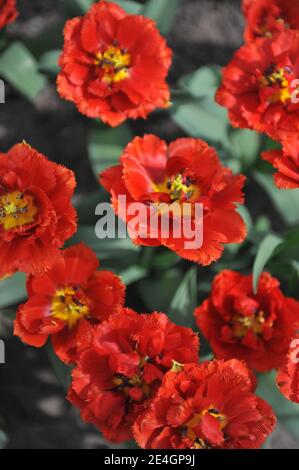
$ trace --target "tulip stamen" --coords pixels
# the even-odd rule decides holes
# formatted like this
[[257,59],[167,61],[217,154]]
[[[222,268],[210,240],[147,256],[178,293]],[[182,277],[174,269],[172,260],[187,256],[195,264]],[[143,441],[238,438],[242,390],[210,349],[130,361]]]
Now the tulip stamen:
[[25,195],[17,190],[13,192],[4,194],[5,195],[0,196],[0,222],[3,226],[4,230],[9,230],[23,226],[34,222],[37,213],[37,209],[33,202],[33,197],[29,195]]
[[263,76],[259,79],[259,83],[262,88],[269,88],[273,89],[271,94],[268,99],[271,103],[275,103],[280,102],[284,104],[290,101],[291,97],[290,82],[286,75],[290,73],[288,67],[276,67],[273,63]]
[[109,84],[117,83],[125,79],[130,75],[128,69],[131,63],[131,57],[127,50],[122,48],[116,43],[106,49],[104,53],[100,52],[96,55],[95,64],[101,68],[103,72],[103,80]]
[[185,202],[190,200],[194,196],[199,195],[199,188],[195,186],[194,182],[189,176],[185,176],[179,173],[173,177],[166,178],[162,183],[154,184],[154,188],[155,192],[160,192],[168,194],[170,197],[171,201]]
[[[248,331],[251,330],[257,335],[263,334],[264,327],[266,323],[265,313],[261,310],[249,316],[238,316],[238,315],[234,317],[234,333],[236,337],[241,338],[245,337]],[[267,326],[274,326],[271,323]]]
[[219,412],[212,404],[209,408],[205,409],[201,412],[195,414],[192,418],[186,425],[187,429],[186,430],[186,437],[193,442],[193,448],[206,448],[210,447],[208,443],[203,439],[198,436],[197,431],[198,427],[199,427],[204,416],[208,414],[214,418],[219,422],[219,428],[221,431],[227,426],[228,422],[227,417]]
[[55,318],[59,319],[67,323],[70,329],[82,318],[88,316],[89,312],[88,302],[83,293],[80,289],[76,289],[72,287],[65,287],[57,290],[52,300],[51,309],[51,315]]

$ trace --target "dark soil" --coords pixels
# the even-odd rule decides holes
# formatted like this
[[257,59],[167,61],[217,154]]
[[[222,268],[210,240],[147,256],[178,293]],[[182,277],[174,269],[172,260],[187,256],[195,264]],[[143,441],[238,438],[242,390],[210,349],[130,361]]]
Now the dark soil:
[[[46,351],[33,349],[25,346],[12,336],[12,324],[0,319],[1,338],[6,333],[6,346],[7,364],[0,366],[1,396],[0,405],[0,427],[7,432],[9,440],[7,448],[12,449],[50,449],[99,448],[105,445],[100,436],[93,428],[84,425],[75,412],[65,401],[65,392],[58,382],[50,365]],[[64,164],[75,171],[78,182],[78,192],[85,193],[98,187],[89,165],[86,150],[87,135],[92,123],[77,112],[74,106],[59,99],[53,82],[39,97],[34,105],[9,88],[6,105],[0,108],[0,151],[5,151],[17,142],[24,139],[51,159]],[[203,65],[210,63],[225,65],[242,42],[243,21],[238,0],[184,0],[169,38],[169,44],[175,50],[174,63],[171,74],[172,83],[183,74],[188,73]],[[29,41],[52,24],[59,24],[63,20],[61,0],[19,0],[21,15],[17,22],[9,28],[10,38]],[[134,129],[139,133],[152,132],[168,140],[183,135],[182,131],[162,113],[152,116],[149,121],[134,123]],[[257,194],[253,185],[249,190],[249,202],[259,200],[258,205],[260,213],[269,212],[269,202],[263,194]],[[272,437],[272,446],[295,447],[296,443],[282,430]]]

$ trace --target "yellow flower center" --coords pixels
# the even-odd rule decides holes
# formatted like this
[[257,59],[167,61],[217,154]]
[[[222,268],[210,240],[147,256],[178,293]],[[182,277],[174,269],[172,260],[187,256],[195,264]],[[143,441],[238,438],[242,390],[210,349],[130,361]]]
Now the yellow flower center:
[[141,388],[142,392],[145,397],[150,397],[150,386],[144,381],[143,376],[143,369],[149,358],[140,356],[139,367],[139,373],[134,376],[130,378],[124,375],[120,374],[116,374],[113,379],[113,385],[118,391],[123,391],[126,396],[129,397],[129,392],[131,388]]
[[139,388],[143,391],[142,392],[145,397],[149,397],[150,393],[150,388],[148,384],[144,382],[142,378],[138,375],[135,376],[131,378],[126,378],[128,377],[118,374],[114,377],[113,382],[114,386],[115,385],[118,390],[122,390],[125,394],[127,397],[129,394],[129,390],[132,388]]
[[25,195],[17,190],[13,192],[4,194],[0,198],[0,222],[3,226],[4,230],[9,230],[29,224],[33,222],[38,211],[33,202],[33,197],[29,195]]
[[97,54],[95,62],[97,66],[101,67],[104,72],[103,80],[109,84],[118,83],[125,79],[130,75],[128,69],[130,65],[131,61],[131,57],[129,53],[125,50],[115,45],[111,45],[113,46],[108,47],[105,52],[101,52]]
[[66,287],[57,290],[52,300],[51,309],[51,314],[53,317],[63,321],[67,323],[70,329],[81,319],[85,317],[89,314],[89,309],[87,300],[82,291],[73,287]]
[[[263,311],[259,311],[258,313],[248,316],[234,316],[234,333],[236,337],[241,338],[245,337],[247,333],[250,329],[257,335],[262,334],[264,326],[266,321],[265,319],[265,315]],[[273,327],[273,324],[268,325]]]
[[286,73],[284,68],[280,68],[274,69],[276,68],[271,67],[268,73],[260,78],[259,82],[262,88],[269,87],[274,89],[273,93],[269,98],[270,103],[275,103],[280,102],[284,104],[291,100],[291,93],[289,80],[286,77]]
[[172,365],[173,363],[171,371],[174,372],[179,373],[183,371],[184,369],[184,365],[174,360],[172,360]]
[[166,178],[162,183],[154,183],[154,191],[164,193],[169,195],[172,201],[186,202],[191,200],[191,199],[199,196],[200,192],[199,188],[194,185],[192,181],[189,177],[184,177],[180,172],[175,176],[170,178]]
[[[259,26],[260,31],[262,36],[264,36],[268,38],[272,38],[273,36],[273,28],[275,25],[274,21],[278,24],[276,25],[285,28],[283,29],[288,29],[290,28],[290,24],[289,24],[281,17],[279,17],[273,18],[273,24],[272,21],[271,14],[266,9],[264,13],[264,14]],[[257,35],[260,36],[260,34]]]
[[201,438],[197,438],[192,447],[192,449],[211,449],[211,447],[208,442]]
[[194,443],[193,448],[206,448],[210,447],[209,444],[202,439],[197,436],[195,429],[201,422],[204,416],[207,414],[217,419],[219,422],[220,431],[224,429],[228,423],[226,416],[222,414],[216,409],[212,405],[208,408],[199,413],[195,414],[191,420],[186,424],[187,428],[186,437]]

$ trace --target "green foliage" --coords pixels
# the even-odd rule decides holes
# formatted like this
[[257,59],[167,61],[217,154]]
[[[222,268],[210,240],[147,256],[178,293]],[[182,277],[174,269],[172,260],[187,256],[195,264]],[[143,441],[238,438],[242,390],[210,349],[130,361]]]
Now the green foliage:
[[152,262],[152,266],[153,268],[161,270],[170,269],[177,265],[180,261],[181,260],[178,255],[177,255],[173,252],[169,251],[165,251],[156,255]]
[[227,113],[225,109],[221,107],[215,102],[214,97],[215,93],[220,82],[220,68],[216,66],[204,66],[191,73],[180,78],[178,82],[178,89],[174,94],[174,105],[172,109],[172,118],[187,134],[193,137],[202,138],[214,143],[220,144],[225,147],[229,144]]
[[2,431],[0,429],[0,449],[3,449],[4,448],[6,444],[8,439],[7,438],[6,434]]
[[173,298],[168,311],[170,318],[177,324],[190,327],[194,327],[193,313],[197,305],[197,271],[196,266],[188,270],[183,280],[179,286]]
[[142,9],[142,14],[151,18],[157,23],[158,27],[162,34],[166,35],[170,30],[174,20],[177,10],[181,3],[181,0],[148,0],[143,10]]
[[127,256],[131,257],[131,262],[134,258],[134,256],[140,252],[140,248],[133,244],[130,238],[122,239],[98,239],[95,233],[94,226],[81,225],[70,243],[79,243],[82,241],[95,251],[99,259],[103,260],[112,259],[116,259]]
[[299,438],[299,428],[298,424],[299,418],[299,408],[298,404],[296,404],[286,399],[280,392],[276,386],[275,381],[276,376],[276,372],[271,373],[259,374],[258,379],[258,385],[257,394],[263,398],[270,403],[279,422],[283,427],[291,433],[294,437]]
[[281,238],[271,234],[269,234],[263,241],[260,245],[258,251],[257,255],[255,259],[253,270],[253,278],[254,290],[256,293],[258,286],[259,278],[265,267],[268,261],[270,260],[278,246],[281,244],[282,240]]
[[65,0],[65,7],[67,12],[71,15],[81,15],[85,14],[94,2],[94,0]]
[[128,125],[124,125],[114,129],[110,129],[100,125],[93,128],[89,136],[88,143],[88,151],[89,157],[96,179],[98,179],[99,173],[106,169],[119,163],[119,159],[123,152],[124,148],[132,139],[133,135]]
[[205,66],[200,68],[194,72],[184,76],[180,78],[178,82],[179,88],[186,91],[187,93],[195,98],[199,98],[204,97],[209,95],[213,97],[216,91],[219,84],[219,67],[211,65],[212,66]]
[[43,54],[39,61],[39,69],[40,71],[48,74],[53,76],[54,78],[58,74],[60,69],[59,70],[58,62],[61,51],[59,50],[50,50],[52,51],[48,51]]
[[[87,12],[91,6],[94,2],[94,0],[66,0],[66,4],[67,10],[71,14],[81,15]],[[143,9],[143,5],[135,1],[129,0],[112,0],[117,4],[124,9],[127,13],[132,14],[141,14]],[[171,1],[173,0],[166,0]]]
[[156,275],[139,283],[138,288],[139,293],[143,300],[148,311],[160,311],[167,312],[173,299],[175,294],[181,283],[181,272],[175,268]]
[[147,269],[137,265],[133,265],[120,272],[120,275],[122,279],[123,282],[128,286],[135,283],[140,280],[145,278],[148,274],[148,270]]
[[261,146],[261,136],[256,132],[245,129],[233,129],[230,134],[230,140],[231,156],[241,162],[241,166],[243,170],[247,170],[254,166],[259,154],[259,150]]
[[236,172],[249,170],[254,166],[257,160],[261,149],[262,137],[258,133],[245,129],[233,129],[228,122],[226,109],[219,106],[215,101],[215,94],[221,80],[220,67],[213,65],[201,67],[192,73],[181,77],[178,81],[178,89],[174,91],[173,101],[174,103],[171,112],[173,120],[189,135],[193,137],[205,139],[210,143],[215,145],[224,153],[228,165]]
[[265,174],[261,172],[255,172],[254,177],[268,195],[272,201],[275,207],[279,213],[283,221],[288,225],[293,225],[299,223],[299,189],[289,190],[279,190],[274,184],[273,178],[272,174]]
[[219,144],[224,146],[228,145],[228,124],[225,110],[219,106],[209,97],[204,97],[200,99],[175,100],[176,101],[172,109],[172,117],[176,124],[180,126],[189,136],[209,140],[207,141]]
[[127,0],[116,0],[115,3],[116,3],[126,11],[127,13],[132,14],[142,14],[143,5],[135,1]]
[[0,57],[0,75],[10,83],[16,89],[27,98],[33,102],[40,93],[47,83],[45,77],[38,71],[38,64],[29,50],[20,42],[15,42],[4,51]]
[[22,273],[18,273],[13,276],[5,280],[0,282],[0,308],[16,305],[21,302],[25,300],[27,295],[26,288],[26,276]]
[[69,245],[82,242],[89,246],[96,254],[100,262],[101,269],[111,269],[117,274],[122,276],[124,281],[130,284],[144,278],[147,273],[147,267],[140,264],[141,248],[133,244],[130,238],[122,239],[100,239],[96,236],[94,226],[88,225],[80,225],[76,234],[69,243]]

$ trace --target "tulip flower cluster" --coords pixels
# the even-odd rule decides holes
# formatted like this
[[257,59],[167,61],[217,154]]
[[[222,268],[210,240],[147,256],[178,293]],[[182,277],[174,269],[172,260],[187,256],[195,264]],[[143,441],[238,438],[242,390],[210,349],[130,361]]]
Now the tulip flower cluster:
[[263,153],[262,158],[268,161],[278,170],[275,176],[275,183],[279,189],[292,189],[299,188],[299,154],[298,150],[299,108],[298,92],[299,88],[298,52],[299,42],[299,6],[297,2],[292,0],[243,0],[243,6],[246,22],[245,40],[246,44],[237,51],[234,57],[224,70],[222,83],[217,93],[216,99],[218,103],[228,109],[230,121],[234,127],[253,129],[266,134],[281,145],[283,149]]
[[[71,170],[52,162],[24,141],[0,156],[0,279],[23,270],[27,275],[28,300],[18,309],[13,332],[25,343],[39,349],[50,339],[57,357],[73,369],[67,400],[80,411],[83,420],[96,426],[108,441],[120,443],[134,438],[140,447],[150,449],[259,449],[275,427],[276,419],[272,406],[256,395],[257,382],[252,370],[262,372],[278,369],[277,386],[290,401],[299,402],[299,367],[294,358],[298,340],[299,302],[283,294],[279,280],[263,271],[256,292],[253,288],[252,276],[229,270],[221,271],[214,279],[209,297],[193,312],[196,324],[211,346],[215,359],[199,362],[200,343],[198,334],[185,326],[178,326],[163,312],[141,314],[127,307],[126,288],[121,278],[109,270],[100,269],[96,253],[83,243],[64,246],[77,231],[77,214],[72,202],[76,184],[75,176]],[[148,237],[147,227],[134,241],[137,246],[165,247],[184,259],[203,266],[219,261],[227,244],[241,244],[247,237],[246,224],[236,208],[244,202],[245,175],[234,173],[222,164],[216,150],[201,139],[181,138],[169,144],[154,135],[133,138],[124,149],[117,165],[100,172],[99,182],[110,194],[114,211],[130,228],[131,218],[127,208],[136,203],[141,204],[149,217],[149,204],[180,205],[189,203],[192,228],[197,229],[194,207],[199,202],[203,208],[203,244],[197,249],[186,249],[184,237],[167,236],[160,225],[155,238]],[[67,21],[64,31],[64,47],[59,60],[60,72],[57,79],[57,90],[61,97],[74,103],[81,113],[115,127],[129,119],[146,118],[153,110],[170,107],[170,92],[167,76],[172,60],[172,52],[153,21],[143,16],[130,14],[112,2],[102,0],[93,4],[85,15]],[[299,8],[293,0],[243,0],[243,7],[246,20],[245,43],[225,69],[215,101],[228,109],[232,126],[256,130],[281,143],[282,149],[264,152],[262,157],[276,167],[275,182],[279,188],[299,189],[299,104],[294,101],[294,80],[299,79]],[[15,1],[0,1],[0,29],[16,17]],[[125,196],[125,204],[121,205],[119,196]]]

